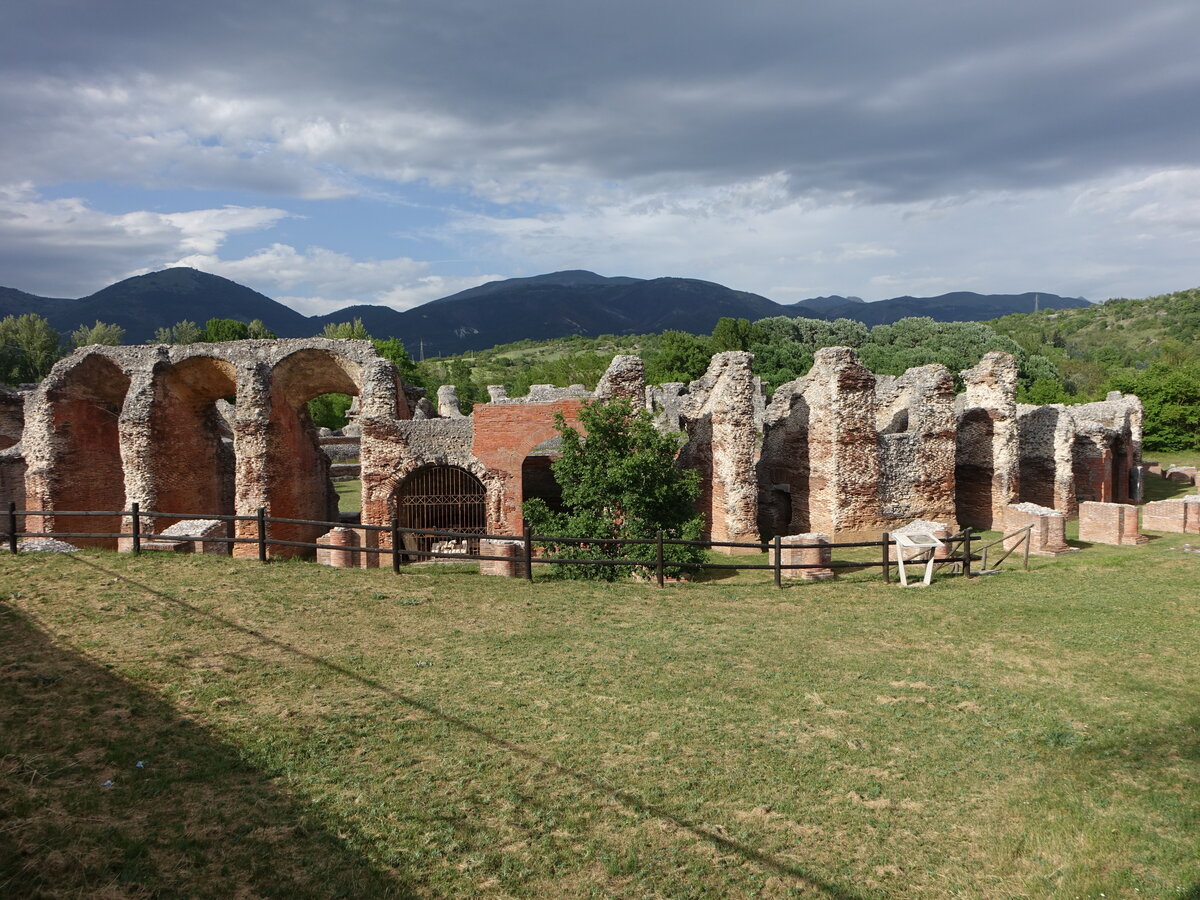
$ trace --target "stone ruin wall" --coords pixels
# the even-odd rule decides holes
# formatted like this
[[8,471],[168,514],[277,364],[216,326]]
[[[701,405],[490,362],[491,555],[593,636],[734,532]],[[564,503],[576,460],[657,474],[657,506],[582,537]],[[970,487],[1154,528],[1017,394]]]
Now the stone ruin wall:
[[[354,425],[345,429],[360,436],[363,523],[387,524],[396,513],[396,494],[410,475],[425,466],[455,466],[472,474],[484,488],[488,532],[519,534],[527,476],[542,478],[556,412],[575,425],[583,401],[619,397],[651,412],[662,428],[681,432],[680,465],[700,471],[704,493],[699,503],[713,540],[753,542],[761,536],[822,532],[841,539],[869,538],[917,519],[978,528],[1000,527],[1007,505],[1023,500],[1071,514],[1077,498],[1126,501],[1118,486],[1141,457],[1141,407],[1135,397],[1111,396],[1103,403],[1075,406],[1017,407],[1015,362],[1007,354],[991,353],[961,376],[967,390],[956,397],[952,373],[939,364],[914,368],[900,376],[875,376],[846,347],[822,348],[808,374],[776,390],[769,405],[746,352],[715,355],[705,375],[690,384],[646,385],[643,363],[635,357],[617,357],[595,391],[537,385],[522,399],[491,388],[492,401],[462,416],[451,387],[439,389],[436,405],[408,384],[365,342],[312,339],[179,346],[88,347],[61,361],[28,400],[21,444],[0,454],[0,489],[23,466],[27,508],[49,510],[47,530],[128,531],[128,521],[54,517],[54,510],[124,509],[128,503],[180,513],[252,515],[261,505],[273,517],[338,521],[336,497],[329,480],[329,461],[304,407],[310,398],[332,391],[356,395]],[[314,526],[276,525],[271,537],[312,542],[321,531]],[[0,404],[0,427],[16,419],[11,401]],[[273,555],[292,555],[296,549],[275,546]],[[234,552],[251,556],[257,548],[245,544]],[[253,535],[254,523],[244,523],[240,535]]]

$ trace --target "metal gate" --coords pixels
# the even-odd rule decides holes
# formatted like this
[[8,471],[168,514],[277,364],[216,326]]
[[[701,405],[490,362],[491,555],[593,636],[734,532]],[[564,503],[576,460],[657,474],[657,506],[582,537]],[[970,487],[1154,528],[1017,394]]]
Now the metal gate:
[[[464,469],[454,466],[433,465],[420,468],[407,477],[398,490],[396,496],[396,511],[400,527],[477,534],[486,534],[485,488],[479,479]],[[419,535],[405,535],[403,542],[406,549],[428,552],[434,543],[442,543],[449,539]],[[478,552],[478,540],[469,540],[463,551]]]

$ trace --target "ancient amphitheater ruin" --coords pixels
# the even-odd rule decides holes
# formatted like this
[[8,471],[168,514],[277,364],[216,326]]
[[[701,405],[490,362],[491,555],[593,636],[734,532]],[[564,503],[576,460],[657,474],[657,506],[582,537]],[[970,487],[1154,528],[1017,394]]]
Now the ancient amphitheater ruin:
[[[361,522],[385,526],[396,515],[414,527],[432,527],[423,517],[452,506],[461,527],[518,535],[523,501],[532,496],[553,497],[554,414],[574,422],[582,402],[622,396],[651,411],[662,428],[680,432],[680,463],[702,475],[702,508],[713,540],[746,541],[812,531],[855,540],[922,519],[949,523],[951,527],[1000,528],[1013,504],[1031,504],[1072,517],[1081,501],[1138,503],[1143,410],[1136,397],[1115,394],[1100,403],[1031,407],[1016,403],[1016,367],[1011,356],[992,352],[960,376],[966,391],[957,394],[953,374],[941,365],[922,366],[897,377],[872,374],[847,347],[821,349],[809,374],[777,389],[768,401],[745,352],[714,355],[706,375],[690,384],[646,385],[640,359],[618,356],[596,389],[536,387],[526,397],[508,398],[500,387],[468,416],[461,415],[452,388],[442,387],[433,400],[406,383],[369,342],[308,339],[172,346],[86,347],[61,360],[42,384],[26,395],[0,393],[0,500],[46,514],[30,518],[26,530],[110,532],[129,529],[128,520],[55,516],[63,511],[141,509],[183,514],[252,514],[263,507],[271,517],[337,522],[327,443],[305,411],[308,400],[333,391],[357,396],[354,428],[361,469]],[[316,525],[273,526],[273,538],[312,542],[324,530]],[[298,549],[274,545],[271,555],[290,556]],[[114,539],[76,540],[115,547]],[[171,518],[159,518],[155,530],[170,527]]]

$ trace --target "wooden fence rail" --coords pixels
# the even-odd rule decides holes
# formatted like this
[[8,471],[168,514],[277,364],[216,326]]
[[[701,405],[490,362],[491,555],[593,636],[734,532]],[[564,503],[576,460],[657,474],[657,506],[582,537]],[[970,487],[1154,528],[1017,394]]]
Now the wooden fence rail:
[[[393,572],[400,574],[402,562],[438,559],[467,562],[494,561],[512,562],[513,557],[407,548],[401,546],[404,535],[472,542],[493,540],[520,541],[526,578],[532,581],[534,564],[594,567],[628,567],[645,571],[653,567],[657,585],[664,585],[666,568],[705,571],[772,571],[776,586],[783,587],[783,572],[810,569],[880,569],[884,583],[891,584],[891,569],[901,564],[890,548],[895,544],[886,532],[876,541],[828,542],[829,551],[878,547],[878,560],[847,560],[812,563],[784,563],[780,537],[761,542],[699,541],[670,538],[660,531],[655,537],[643,539],[594,538],[588,539],[535,535],[527,525],[521,535],[482,534],[401,527],[395,517],[388,525],[353,525],[355,530],[389,534],[391,547],[354,547],[356,553],[390,555]],[[338,522],[270,517],[262,507],[251,515],[175,513],[142,510],[135,502],[130,509],[114,511],[18,510],[15,503],[9,503],[5,535],[10,552],[18,553],[20,538],[86,539],[130,539],[134,554],[142,553],[142,540],[153,533],[152,521],[161,517],[178,521],[214,520],[232,523],[253,523],[253,536],[230,537],[172,534],[172,540],[202,540],[209,543],[256,545],[258,561],[268,563],[271,546],[346,551],[346,546],[271,538],[271,525],[300,525],[330,529],[342,526]],[[26,518],[43,517],[121,517],[130,521],[131,531],[97,533],[76,531],[30,532],[19,527]],[[664,548],[674,546],[772,551],[773,559],[766,563],[675,562],[665,559]],[[583,548],[650,546],[655,550],[651,559],[634,559],[621,556],[584,558],[558,558],[535,553],[535,546],[575,546]],[[973,561],[987,561],[986,550],[1000,541],[986,544],[983,557],[974,552],[972,529],[968,529],[949,539],[950,555],[938,561],[938,569],[950,566],[970,579]],[[1026,569],[1028,565],[1028,532],[1024,537]]]

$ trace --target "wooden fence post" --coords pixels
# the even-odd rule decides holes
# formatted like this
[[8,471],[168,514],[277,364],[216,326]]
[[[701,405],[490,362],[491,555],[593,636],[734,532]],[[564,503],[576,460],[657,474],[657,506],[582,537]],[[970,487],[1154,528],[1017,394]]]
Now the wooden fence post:
[[399,544],[400,540],[398,518],[394,515],[391,520],[391,553],[392,569],[394,574],[400,574],[400,555]]
[[8,509],[9,543],[11,553],[15,554],[18,553],[18,539],[17,520],[16,505],[15,501],[9,501]]
[[781,536],[777,534],[774,538],[774,552],[775,556],[774,563],[774,580],[776,588],[782,588],[782,569]]
[[963,543],[963,574],[965,578],[971,578],[971,558],[972,552],[971,547],[972,529],[969,527],[963,531],[964,538]]
[[257,513],[258,558],[261,563],[267,563],[266,521],[265,512],[265,507],[258,507]]
[[136,555],[140,554],[141,549],[140,528],[140,507],[138,501],[131,503],[131,516],[133,533],[132,540],[133,553]]
[[532,565],[532,531],[528,523],[525,523],[523,528],[524,544],[524,558],[527,581],[533,582]]
[[657,534],[656,553],[656,578],[658,587],[664,587],[664,559],[663,536],[663,530],[659,529]]
[[884,531],[881,536],[882,550],[882,559],[883,577],[885,584],[891,584],[890,567],[890,534]]
[[1024,540],[1023,565],[1025,571],[1028,571],[1029,567],[1029,562],[1032,526],[1033,525],[1027,526]]

